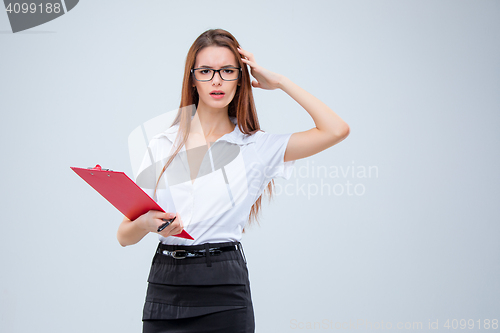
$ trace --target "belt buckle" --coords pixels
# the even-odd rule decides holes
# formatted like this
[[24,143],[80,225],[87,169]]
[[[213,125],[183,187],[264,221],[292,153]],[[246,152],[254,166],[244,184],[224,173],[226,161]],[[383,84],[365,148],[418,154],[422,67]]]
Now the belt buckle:
[[222,250],[221,250],[218,248],[214,248],[209,250],[209,256],[210,254],[216,256],[214,255],[218,255],[222,254]]
[[[185,259],[186,257],[186,250],[180,250],[168,251],[164,250],[163,253],[168,255],[175,259]],[[177,256],[177,253],[184,253],[184,256],[180,257]]]

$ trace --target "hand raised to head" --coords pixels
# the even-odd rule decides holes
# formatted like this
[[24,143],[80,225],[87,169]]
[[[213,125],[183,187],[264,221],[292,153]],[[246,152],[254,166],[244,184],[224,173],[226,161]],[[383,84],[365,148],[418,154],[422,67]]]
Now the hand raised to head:
[[255,58],[253,54],[245,50],[238,48],[238,50],[242,56],[242,61],[249,66],[251,74],[256,80],[252,80],[252,87],[270,90],[276,89],[280,87],[280,82],[284,76],[270,71],[260,66],[256,63]]

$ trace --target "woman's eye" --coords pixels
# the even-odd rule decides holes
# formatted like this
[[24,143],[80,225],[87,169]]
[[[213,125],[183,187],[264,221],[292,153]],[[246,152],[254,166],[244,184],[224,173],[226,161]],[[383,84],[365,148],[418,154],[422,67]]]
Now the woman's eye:
[[211,71],[212,70],[204,69],[199,71],[200,73],[201,74],[206,75],[210,73]]
[[235,71],[231,69],[226,69],[225,68],[224,73],[231,74]]

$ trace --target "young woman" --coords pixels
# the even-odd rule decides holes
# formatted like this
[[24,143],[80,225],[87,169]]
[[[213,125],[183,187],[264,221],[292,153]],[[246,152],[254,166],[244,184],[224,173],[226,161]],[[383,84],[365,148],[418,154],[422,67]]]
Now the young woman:
[[[136,181],[168,212],[150,211],[132,222],[125,218],[119,227],[117,237],[122,246],[136,244],[149,232],[158,233],[160,241],[152,263],[143,315],[143,332],[254,332],[254,318],[246,262],[239,242],[244,228],[258,214],[263,193],[267,189],[271,195],[275,177],[289,179],[295,161],[318,153],[340,142],[349,135],[349,126],[326,105],[282,75],[270,71],[258,65],[253,54],[243,49],[232,35],[223,29],[207,30],[197,38],[187,54],[180,109],[171,127],[151,140],[142,170]],[[270,134],[260,130],[251,87],[269,90],[282,89],[308,112],[316,126],[306,131],[286,134]],[[194,237],[194,241],[175,236],[184,230]],[[158,228],[174,216],[175,220],[159,233]],[[247,65],[254,79],[251,83]],[[275,110],[285,117],[284,110]]]

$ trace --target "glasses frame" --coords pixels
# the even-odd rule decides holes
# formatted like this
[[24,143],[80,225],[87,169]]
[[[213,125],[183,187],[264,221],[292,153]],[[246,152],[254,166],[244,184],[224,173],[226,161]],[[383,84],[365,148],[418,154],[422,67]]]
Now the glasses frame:
[[[239,79],[241,77],[242,69],[241,67],[225,67],[217,70],[210,68],[195,68],[191,69],[191,73],[192,73],[194,79],[200,82],[207,82],[212,81],[217,71],[220,77],[223,81],[235,81]],[[214,71],[212,72],[212,76],[210,79],[206,80],[200,80],[196,78],[194,71],[197,70],[201,70],[201,69]],[[238,73],[238,77],[235,79],[233,79],[227,80],[223,78],[220,72],[221,71],[228,69],[235,69],[239,70]]]

